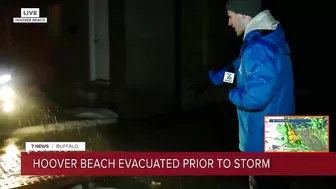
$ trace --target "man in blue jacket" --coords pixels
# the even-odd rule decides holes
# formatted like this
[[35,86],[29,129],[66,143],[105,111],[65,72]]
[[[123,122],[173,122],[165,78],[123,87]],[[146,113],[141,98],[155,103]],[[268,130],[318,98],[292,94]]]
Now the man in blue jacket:
[[[227,12],[229,19],[228,24],[233,28],[238,36],[243,36],[243,44],[241,48],[240,55],[232,64],[218,71],[210,71],[209,74],[210,79],[214,85],[221,85],[224,83],[236,85],[229,92],[229,100],[236,106],[238,110],[240,150],[243,152],[264,152],[264,116],[291,115],[295,114],[294,85],[292,69],[292,64],[290,56],[290,49],[286,40],[284,32],[279,22],[273,18],[269,10],[262,10],[260,0],[230,0],[227,4]],[[228,71],[230,66],[234,67],[234,71]]]

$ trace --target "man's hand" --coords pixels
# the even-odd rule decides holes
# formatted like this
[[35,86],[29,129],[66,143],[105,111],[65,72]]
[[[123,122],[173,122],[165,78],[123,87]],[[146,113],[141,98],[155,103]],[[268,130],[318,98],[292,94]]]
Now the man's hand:
[[218,86],[223,84],[223,80],[225,72],[226,72],[227,68],[223,68],[223,69],[216,71],[209,71],[209,78],[213,85],[214,85]]
[[218,86],[224,84],[222,83],[226,84],[227,87],[231,89],[236,87],[236,81],[237,81],[235,73],[235,67],[232,65],[229,66],[217,71],[209,71],[209,78],[211,81],[213,85],[217,85]]

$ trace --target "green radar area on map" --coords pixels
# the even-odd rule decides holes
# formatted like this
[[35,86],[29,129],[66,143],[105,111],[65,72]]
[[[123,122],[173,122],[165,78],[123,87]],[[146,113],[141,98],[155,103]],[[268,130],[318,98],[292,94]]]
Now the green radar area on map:
[[329,152],[329,116],[265,116],[265,152],[325,152]]

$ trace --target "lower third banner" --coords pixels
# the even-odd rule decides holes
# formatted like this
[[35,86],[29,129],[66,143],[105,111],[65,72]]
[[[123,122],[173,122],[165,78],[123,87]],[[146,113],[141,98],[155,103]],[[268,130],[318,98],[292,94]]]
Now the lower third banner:
[[242,153],[194,152],[186,153],[162,152],[158,153],[152,152],[59,152],[36,152],[30,153],[22,152],[21,157],[21,175],[54,175],[77,176],[155,176],[212,175],[336,175],[336,153],[316,154],[278,154],[256,153]]

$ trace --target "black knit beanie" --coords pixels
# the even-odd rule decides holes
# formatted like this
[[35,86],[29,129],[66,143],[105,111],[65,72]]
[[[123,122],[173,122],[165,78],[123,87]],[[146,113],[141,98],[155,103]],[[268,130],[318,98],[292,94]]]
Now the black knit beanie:
[[252,18],[262,11],[262,9],[261,0],[229,0],[227,4],[226,5],[227,10],[234,11],[232,12],[238,13],[244,15],[251,16]]

